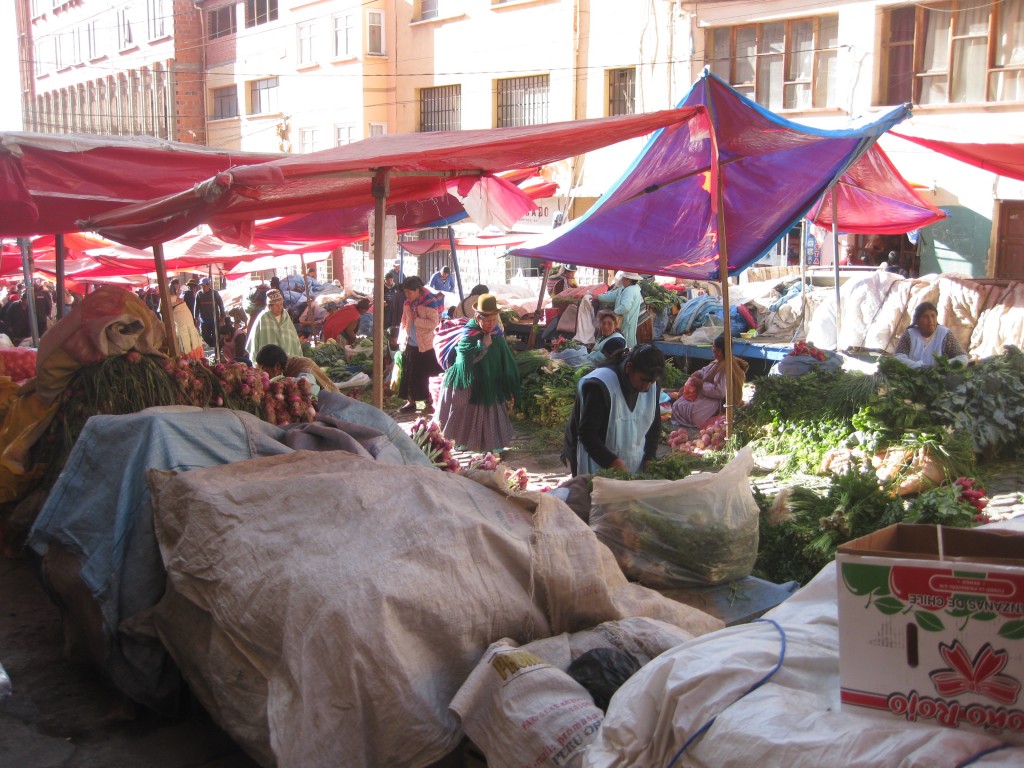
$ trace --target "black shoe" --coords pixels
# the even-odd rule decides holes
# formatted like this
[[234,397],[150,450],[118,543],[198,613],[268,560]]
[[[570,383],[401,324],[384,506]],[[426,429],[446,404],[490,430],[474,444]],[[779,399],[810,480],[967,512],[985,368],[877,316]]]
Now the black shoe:
[[408,402],[398,409],[400,413],[410,413],[416,411],[416,403],[412,402]]

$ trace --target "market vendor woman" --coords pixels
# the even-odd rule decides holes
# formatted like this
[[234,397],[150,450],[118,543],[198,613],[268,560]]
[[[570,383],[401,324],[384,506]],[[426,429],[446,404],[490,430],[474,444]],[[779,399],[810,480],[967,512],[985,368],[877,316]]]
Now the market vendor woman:
[[500,451],[508,445],[513,435],[513,429],[506,405],[518,399],[520,381],[518,368],[507,343],[499,319],[499,311],[495,295],[485,294],[478,297],[475,318],[466,323],[463,334],[455,350],[455,360],[445,373],[444,384],[439,400],[436,418],[445,436],[459,445],[477,451]]
[[900,338],[895,349],[895,358],[912,368],[928,367],[934,365],[939,356],[966,364],[968,360],[966,353],[952,332],[947,328],[938,324],[938,314],[935,305],[930,302],[920,302],[914,311],[911,325]]
[[613,468],[636,473],[645,462],[654,458],[660,439],[659,399],[661,390],[658,382],[665,372],[665,360],[662,352],[650,344],[641,344],[626,352],[616,352],[608,362],[581,378],[573,411],[566,428],[562,458],[570,467],[573,475],[593,474],[602,469]]

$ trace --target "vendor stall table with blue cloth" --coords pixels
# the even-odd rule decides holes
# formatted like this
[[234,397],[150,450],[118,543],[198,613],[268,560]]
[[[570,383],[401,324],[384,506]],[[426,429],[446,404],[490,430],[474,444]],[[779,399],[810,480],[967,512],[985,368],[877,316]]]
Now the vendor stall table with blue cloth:
[[[733,338],[732,343],[732,352],[734,356],[756,361],[769,361],[776,362],[783,359],[792,349],[792,344],[780,344],[752,343]],[[697,358],[709,360],[713,359],[711,344],[696,345],[660,340],[656,340],[653,344],[667,356],[678,357]]]

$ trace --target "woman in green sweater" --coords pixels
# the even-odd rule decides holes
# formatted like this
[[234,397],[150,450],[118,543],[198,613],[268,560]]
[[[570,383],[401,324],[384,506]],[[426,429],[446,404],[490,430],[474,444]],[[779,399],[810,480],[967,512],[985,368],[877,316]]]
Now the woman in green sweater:
[[519,374],[499,321],[499,310],[494,295],[484,294],[476,302],[476,317],[468,322],[456,349],[454,361],[445,373],[444,384],[438,403],[436,418],[446,437],[461,446],[478,451],[500,451],[510,443],[513,431],[507,405],[519,397]]

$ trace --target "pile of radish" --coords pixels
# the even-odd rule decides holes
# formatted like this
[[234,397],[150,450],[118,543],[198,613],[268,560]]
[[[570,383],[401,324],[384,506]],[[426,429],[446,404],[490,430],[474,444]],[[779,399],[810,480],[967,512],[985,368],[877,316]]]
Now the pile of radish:
[[701,455],[705,452],[723,450],[726,439],[726,416],[722,414],[704,424],[697,435],[691,439],[688,432],[685,428],[674,431],[669,435],[668,444],[674,450],[693,455]]

